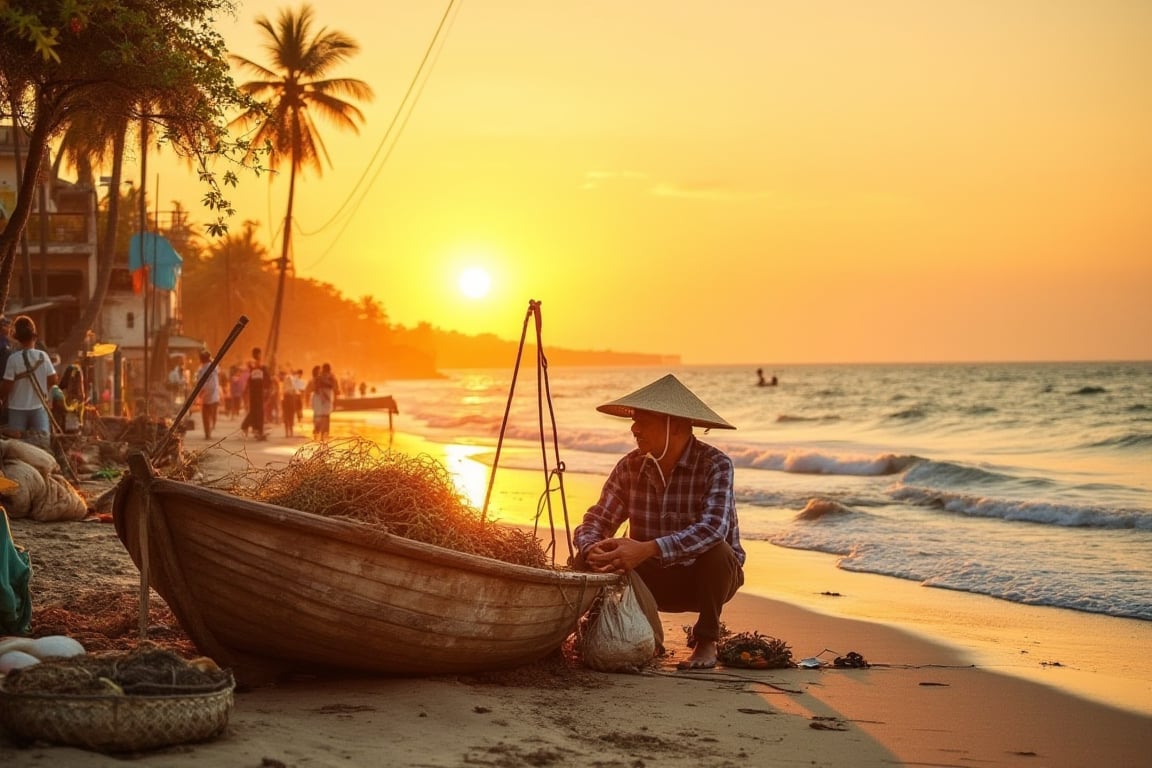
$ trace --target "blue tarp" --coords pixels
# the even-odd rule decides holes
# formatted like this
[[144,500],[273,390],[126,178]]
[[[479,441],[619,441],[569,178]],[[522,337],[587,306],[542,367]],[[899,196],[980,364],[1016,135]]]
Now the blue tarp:
[[148,267],[152,285],[157,288],[174,291],[182,265],[182,258],[166,238],[146,231],[143,235],[143,249],[141,249],[141,233],[133,234],[130,240],[129,251],[129,269],[133,272],[144,267]]

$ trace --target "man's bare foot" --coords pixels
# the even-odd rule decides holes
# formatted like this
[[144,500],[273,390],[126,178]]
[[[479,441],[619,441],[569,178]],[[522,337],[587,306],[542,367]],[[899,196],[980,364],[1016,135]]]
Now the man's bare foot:
[[686,659],[678,663],[677,668],[682,670],[703,669],[710,669],[716,666],[717,660],[717,645],[715,641],[709,641],[697,640],[696,644],[691,655]]

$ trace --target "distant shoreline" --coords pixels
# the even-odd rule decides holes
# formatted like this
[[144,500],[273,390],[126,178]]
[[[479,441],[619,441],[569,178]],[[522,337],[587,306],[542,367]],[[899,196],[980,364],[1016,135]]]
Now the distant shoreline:
[[[780,362],[766,365],[760,362],[702,363],[684,362],[680,355],[647,355],[640,353],[586,352],[575,350],[560,350],[556,352],[545,352],[550,366],[562,367],[601,368],[611,367],[630,368],[710,369],[748,369],[753,377],[757,368],[763,368],[766,372],[797,371],[814,368],[887,367],[898,368],[968,366],[1033,366],[1056,365],[1152,365],[1152,360],[1026,360],[883,362]],[[485,364],[438,365],[434,372],[424,371],[394,374],[388,378],[398,380],[445,379],[453,370],[511,370],[516,362],[514,357],[507,360]]]

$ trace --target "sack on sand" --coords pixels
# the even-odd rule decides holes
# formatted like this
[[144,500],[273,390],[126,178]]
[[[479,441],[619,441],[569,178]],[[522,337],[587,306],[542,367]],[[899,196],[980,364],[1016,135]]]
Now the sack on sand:
[[46,480],[45,493],[40,504],[32,509],[29,516],[33,519],[41,522],[62,521],[76,521],[81,520],[87,516],[88,510],[87,504],[82,496],[60,475],[50,475]]
[[0,441],[1,458],[5,463],[16,461],[31,465],[44,476],[48,475],[59,470],[56,458],[49,451],[22,440],[14,439]]
[[41,522],[82,520],[87,515],[88,509],[86,501],[60,474],[56,460],[50,453],[18,440],[0,441],[3,452],[2,473],[5,478],[16,483],[15,487],[8,487],[3,493],[6,508],[12,518],[30,518]]
[[649,620],[636,597],[635,590],[626,582],[618,586],[605,589],[599,602],[599,611],[591,620],[582,640],[582,657],[585,665],[595,670],[614,672],[636,672],[654,657],[656,650],[656,640]]
[[36,468],[21,461],[4,461],[3,475],[16,484],[15,488],[10,488],[4,492],[5,505],[11,518],[16,519],[30,518],[30,512],[43,496],[46,484],[44,477]]

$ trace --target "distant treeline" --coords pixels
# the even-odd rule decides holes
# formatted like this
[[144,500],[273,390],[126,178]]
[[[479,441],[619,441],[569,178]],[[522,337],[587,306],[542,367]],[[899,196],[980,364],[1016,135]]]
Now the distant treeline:
[[[492,334],[468,335],[460,333],[431,329],[428,349],[433,353],[436,369],[512,367],[515,363],[520,342],[501,339]],[[637,366],[678,365],[680,356],[623,352],[608,350],[578,350],[546,347],[544,351],[549,364],[564,366]],[[534,366],[536,351],[534,344],[525,346],[524,360]],[[393,331],[396,336],[402,336],[402,332]]]
[[[270,354],[272,321],[278,276],[255,222],[248,221],[230,230],[227,236],[207,243],[169,233],[184,259],[182,272],[181,333],[204,342],[209,350],[217,350],[242,313],[250,320],[223,365],[243,365],[249,358],[253,347],[263,348],[265,357],[278,369],[311,371],[312,367],[328,362],[337,375],[367,382],[440,377],[443,370],[461,368],[513,368],[520,343],[487,334],[470,335],[441,329],[424,322],[411,328],[391,323],[384,305],[370,294],[351,300],[329,283],[288,274],[275,356]],[[544,349],[550,364],[565,366],[647,366],[679,364],[679,356],[594,350]],[[535,365],[535,348],[525,351],[527,363]],[[127,262],[126,244],[122,260]]]

